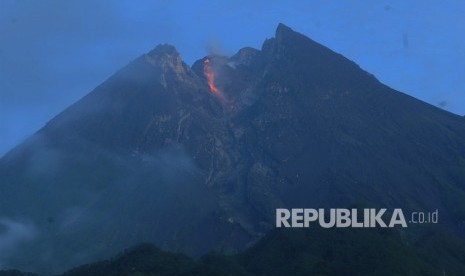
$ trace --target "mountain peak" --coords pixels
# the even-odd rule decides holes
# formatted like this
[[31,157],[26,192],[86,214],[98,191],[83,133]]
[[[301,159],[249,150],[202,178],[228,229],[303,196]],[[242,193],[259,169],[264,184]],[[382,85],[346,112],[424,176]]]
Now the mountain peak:
[[185,71],[185,67],[181,57],[179,53],[174,46],[167,44],[158,45],[146,55],[146,60],[151,64],[157,67],[161,67],[165,71],[170,68],[177,72]]
[[151,51],[150,51],[148,55],[179,55],[179,54],[174,46],[169,44],[159,44]]
[[279,23],[278,25],[275,33],[276,37],[277,37],[284,34],[291,33],[296,33],[291,28],[286,25],[282,23]]
[[152,66],[161,73],[160,78],[162,85],[166,87],[167,83],[166,73],[172,76],[175,76],[176,80],[186,80],[187,76],[194,76],[194,74],[191,70],[183,61],[181,56],[174,46],[167,44],[161,44],[156,46],[153,50],[143,56],[146,63]]
[[303,38],[308,39],[308,38],[301,34],[295,31],[289,27],[281,23],[279,23],[276,30],[275,35],[275,37],[278,43],[280,42],[297,39],[301,39]]
[[279,23],[276,29],[275,36],[274,38],[267,39],[264,43],[262,47],[262,51],[266,53],[275,53],[278,48],[282,49],[286,48],[288,49],[300,48],[298,52],[304,50],[301,46],[309,48],[313,47],[319,44],[307,37],[295,31],[289,27],[282,23]]

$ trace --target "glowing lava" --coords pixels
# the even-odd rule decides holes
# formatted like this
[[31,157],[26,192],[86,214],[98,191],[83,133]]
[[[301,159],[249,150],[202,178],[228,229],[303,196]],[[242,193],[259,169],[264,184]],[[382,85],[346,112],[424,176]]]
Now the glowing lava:
[[221,94],[220,93],[219,89],[215,86],[214,82],[215,78],[215,75],[211,67],[210,61],[207,57],[204,61],[204,75],[207,79],[208,80],[208,84],[212,93],[219,94]]
[[231,113],[234,109],[234,100],[228,100],[223,94],[215,85],[214,80],[215,82],[215,73],[213,72],[209,58],[205,58],[204,63],[204,75],[207,79],[210,90],[219,100],[224,107]]

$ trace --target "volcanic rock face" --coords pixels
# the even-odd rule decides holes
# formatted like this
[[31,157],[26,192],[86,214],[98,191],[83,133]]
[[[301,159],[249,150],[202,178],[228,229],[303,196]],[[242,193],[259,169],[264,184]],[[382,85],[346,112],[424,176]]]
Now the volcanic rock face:
[[[229,252],[243,249],[273,227],[275,207],[347,207],[358,203],[372,207],[394,207],[409,210],[438,210],[452,233],[464,228],[465,207],[465,121],[460,117],[431,106],[383,85],[353,62],[280,24],[274,38],[266,40],[261,50],[245,48],[232,57],[210,56],[195,62],[191,69],[184,63],[173,46],[162,45],[135,60],[55,118],[27,141],[0,160],[0,262],[4,266],[51,273],[106,257],[140,242],[152,242],[165,249],[182,251],[197,256],[213,249]],[[211,92],[204,72],[208,57],[220,96]]]

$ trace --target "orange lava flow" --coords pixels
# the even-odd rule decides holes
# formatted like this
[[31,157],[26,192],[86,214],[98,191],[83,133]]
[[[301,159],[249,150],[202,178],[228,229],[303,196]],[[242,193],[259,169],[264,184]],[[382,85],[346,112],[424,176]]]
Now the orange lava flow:
[[220,93],[219,89],[215,86],[214,82],[215,78],[215,75],[211,68],[210,61],[207,57],[204,61],[204,75],[207,79],[208,80],[208,84],[212,93],[220,94],[218,93]]

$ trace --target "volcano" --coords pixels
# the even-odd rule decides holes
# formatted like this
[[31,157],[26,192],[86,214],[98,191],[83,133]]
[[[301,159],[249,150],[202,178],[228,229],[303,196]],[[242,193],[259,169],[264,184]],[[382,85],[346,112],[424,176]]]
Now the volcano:
[[[280,23],[274,37],[265,41],[261,49],[243,48],[231,57],[211,55],[197,61],[189,68],[172,45],[161,45],[136,59],[49,122],[28,140],[5,155],[0,161],[0,264],[5,267],[45,273],[61,272],[74,266],[112,256],[123,249],[142,242],[151,242],[166,250],[182,252],[195,257],[213,250],[229,253],[240,252],[256,242],[275,226],[275,208],[331,208],[357,206],[376,208],[401,208],[405,211],[438,211],[443,232],[464,241],[465,235],[465,119],[418,100],[388,87],[353,62]],[[410,230],[407,239],[418,239],[429,225]],[[221,91],[221,97],[211,91]]]

